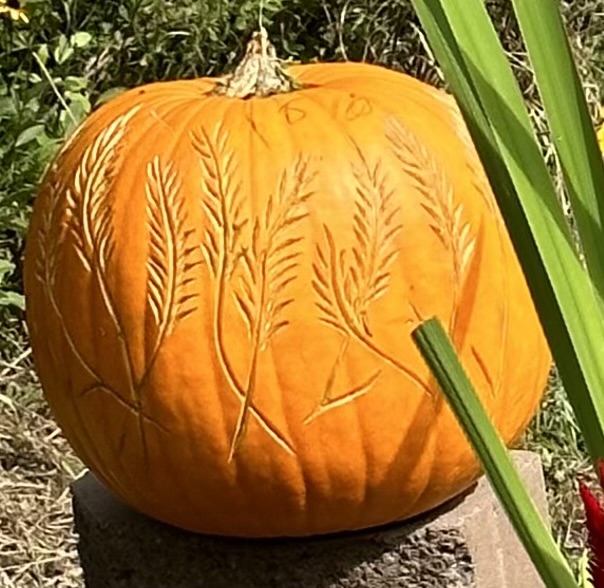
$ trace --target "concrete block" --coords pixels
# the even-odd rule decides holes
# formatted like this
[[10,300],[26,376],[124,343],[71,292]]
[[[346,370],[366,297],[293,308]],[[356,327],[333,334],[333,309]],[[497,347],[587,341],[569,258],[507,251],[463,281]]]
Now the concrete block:
[[[104,488],[90,472],[72,484],[75,527],[79,537],[79,551],[87,588],[446,588],[544,588],[500,507],[486,479],[482,479],[463,496],[419,519],[374,530],[311,539],[263,540],[249,541],[202,536],[182,531],[150,519],[126,507]],[[546,495],[540,460],[533,452],[515,451],[514,458],[533,498],[547,519]]]

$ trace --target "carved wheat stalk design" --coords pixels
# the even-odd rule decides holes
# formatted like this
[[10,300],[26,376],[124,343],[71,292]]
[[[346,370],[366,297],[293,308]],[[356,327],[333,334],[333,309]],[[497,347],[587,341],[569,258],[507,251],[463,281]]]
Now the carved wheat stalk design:
[[241,290],[234,294],[246,322],[251,339],[252,351],[245,390],[245,399],[241,406],[232,440],[229,459],[236,453],[245,432],[256,385],[256,376],[260,354],[275,335],[289,324],[289,320],[283,314],[294,299],[287,295],[287,288],[296,278],[296,271],[300,264],[301,250],[297,246],[303,237],[295,233],[301,222],[308,214],[305,204],[312,194],[311,184],[316,174],[309,172],[309,161],[300,156],[291,168],[282,174],[275,195],[268,198],[263,220],[256,219],[252,233],[251,246],[242,257]]
[[[390,283],[390,267],[398,255],[397,238],[401,230],[400,209],[395,200],[394,190],[390,189],[380,163],[370,167],[359,148],[358,151],[361,167],[353,169],[356,181],[356,197],[354,201],[353,226],[355,242],[352,248],[335,253],[334,259],[330,259],[321,246],[317,246],[317,261],[313,266],[314,272],[313,287],[318,296],[317,305],[321,311],[323,321],[336,327],[341,328],[341,314],[337,310],[339,304],[346,308],[346,313],[357,331],[364,333],[367,338],[372,336],[368,316],[369,307],[386,292]],[[342,301],[335,299],[335,291],[328,277],[335,269],[342,286]],[[335,247],[331,231],[325,226],[325,233],[330,250]]]
[[[107,266],[113,256],[115,244],[113,234],[110,189],[114,179],[115,167],[118,160],[120,148],[128,122],[135,112],[131,111],[119,117],[99,134],[93,143],[85,151],[74,178],[74,190],[68,189],[66,193],[67,201],[67,212],[70,220],[71,234],[74,240],[75,248],[85,269],[94,275],[100,290],[105,307],[113,322],[118,336],[128,374],[131,401],[136,402],[130,353],[122,324],[116,310],[107,280]],[[75,198],[76,193],[80,198]]]
[[431,219],[430,226],[444,247],[450,250],[452,259],[452,276],[453,292],[449,326],[450,334],[454,332],[459,301],[465,277],[475,249],[475,239],[472,235],[470,224],[465,220],[463,204],[455,204],[453,188],[444,169],[413,132],[404,126],[395,118],[391,116],[386,126],[386,136],[390,143],[393,152],[404,170],[422,196],[422,206]]
[[[62,334],[72,353],[83,369],[94,382],[91,388],[104,390],[109,393],[120,402],[124,402],[120,396],[102,384],[101,377],[79,351],[71,334],[55,296],[56,279],[59,265],[60,246],[64,237],[65,230],[63,221],[64,211],[61,207],[61,194],[65,191],[65,186],[55,180],[49,183],[48,201],[45,208],[37,238],[38,251],[35,268],[35,277],[40,283],[60,326]],[[91,453],[90,458],[92,464],[96,463],[99,468],[106,473],[117,488],[122,488],[120,480],[104,464],[104,459],[90,436],[78,402],[72,402],[75,417],[79,423],[79,430],[86,439],[86,445]],[[79,395],[85,395],[86,391]],[[130,405],[126,406],[131,409]]]
[[79,396],[84,396],[94,390],[103,390],[109,393],[121,404],[128,409],[135,410],[136,406],[104,384],[101,376],[79,351],[66,323],[63,313],[58,304],[55,294],[55,287],[60,247],[64,232],[61,221],[62,217],[62,212],[60,208],[60,199],[61,187],[56,182],[51,185],[50,192],[48,197],[49,201],[44,214],[41,228],[38,234],[38,255],[36,261],[36,278],[42,284],[47,298],[59,322],[64,337],[71,351],[85,371],[94,383],[79,393]]
[[[465,164],[475,189],[482,197],[495,223],[498,234],[499,247],[502,261],[506,255],[504,242],[507,236],[503,219],[499,212],[498,206],[489,184],[466,124],[454,98],[446,93],[438,91],[434,94],[447,109],[454,129],[463,146],[465,154]],[[493,397],[497,396],[502,386],[507,355],[506,350],[506,345],[509,329],[509,289],[507,273],[505,264],[502,264],[502,271],[498,272],[501,282],[503,305],[501,313],[501,326],[498,330],[500,337],[500,344],[496,347],[499,351],[499,358],[495,377],[491,376],[485,362],[476,348],[471,348],[472,354],[479,368],[483,374]]]
[[[124,404],[130,406],[136,415],[139,435],[146,460],[148,453],[144,422],[148,421],[164,429],[143,413],[140,388],[136,383],[131,353],[122,322],[108,284],[107,271],[114,253],[115,245],[112,222],[111,191],[122,143],[129,122],[140,107],[135,107],[127,113],[119,117],[103,130],[85,151],[74,177],[73,190],[68,189],[66,193],[68,217],[76,251],[84,268],[92,273],[96,279],[105,307],[115,328],[127,377],[127,400],[111,389],[111,394]],[[99,388],[110,390],[106,385]]]
[[[226,300],[229,293],[228,284],[238,264],[245,263],[249,255],[242,245],[243,232],[248,222],[244,215],[243,202],[240,192],[240,183],[234,184],[232,179],[236,172],[236,164],[234,152],[228,148],[227,133],[221,125],[216,127],[212,137],[204,127],[191,134],[192,145],[199,158],[203,173],[203,194],[201,205],[206,215],[208,223],[201,249],[209,270],[215,278],[216,283],[213,325],[215,347],[224,373],[230,388],[242,403],[246,402],[250,383],[249,374],[246,382],[242,384],[231,363],[225,348],[222,321]],[[274,441],[280,445],[284,450],[293,455],[294,451],[291,444],[271,421],[255,407],[250,397],[247,410]],[[240,291],[238,298],[239,306],[244,313],[243,295]],[[248,329],[252,329],[252,314],[247,318]],[[247,296],[252,300],[253,291],[250,287]],[[231,444],[230,454],[232,458],[233,448]]]
[[359,386],[341,396],[334,397],[332,391],[335,372],[341,360],[341,356],[350,339],[355,339],[383,361],[403,374],[429,395],[431,391],[415,372],[382,350],[375,342],[369,323],[369,311],[372,304],[385,294],[390,284],[391,266],[398,254],[397,238],[401,231],[400,208],[396,201],[394,192],[388,185],[387,177],[380,163],[370,165],[357,145],[357,154],[361,165],[353,169],[356,180],[353,220],[354,244],[350,249],[338,249],[330,229],[324,224],[326,248],[321,244],[317,245],[317,255],[313,267],[313,286],[316,296],[316,305],[320,312],[320,319],[341,333],[343,340],[319,408],[307,418],[307,422],[329,409],[339,406],[370,391],[380,376],[381,370],[375,372]]
[[388,187],[380,162],[371,168],[364,158],[360,150],[357,150],[362,164],[361,170],[355,170],[356,188],[355,211],[353,217],[353,227],[357,244],[351,248],[353,263],[349,260],[344,281],[344,291],[351,302],[354,315],[358,321],[358,328],[363,330],[367,336],[371,336],[367,315],[370,305],[386,292],[390,283],[390,266],[398,255],[397,238],[402,228],[399,217],[401,212],[394,199],[394,190]]
[[[325,240],[327,244],[327,252],[323,251],[322,244],[317,246],[317,256],[318,262],[314,264],[314,289],[319,298],[316,304],[323,315],[319,319],[344,334],[348,334],[361,343],[370,351],[389,365],[403,374],[430,396],[432,392],[416,373],[394,357],[383,351],[377,344],[372,337],[359,327],[357,319],[353,316],[346,294],[342,285],[345,279],[343,258],[342,251],[339,252],[332,234],[328,227],[324,225]],[[328,286],[324,289],[325,282]]]
[[[473,184],[477,192],[481,194],[496,226],[499,248],[502,262],[506,258],[505,242],[507,238],[507,230],[478,155],[462,116],[452,97],[450,103],[450,112],[457,134],[461,141],[465,150],[467,170],[473,179]],[[501,327],[497,330],[500,334],[499,357],[496,374],[494,378],[488,373],[487,366],[477,350],[472,347],[472,352],[478,365],[486,378],[493,397],[497,396],[500,392],[504,377],[507,352],[506,342],[508,337],[509,327],[509,285],[507,273],[507,265],[502,263],[502,269],[498,272],[501,282],[503,306],[501,317]]]
[[185,226],[184,201],[180,196],[181,184],[172,163],[163,165],[159,157],[155,157],[147,166],[147,177],[146,188],[148,224],[150,235],[150,251],[147,261],[148,285],[147,298],[157,329],[156,339],[143,375],[136,388],[142,387],[152,369],[163,342],[172,332],[177,323],[195,310],[193,303],[197,296],[196,292],[187,292],[187,288],[194,280],[194,269],[200,262],[194,258],[198,248],[193,239],[195,230]]
[[85,359],[79,351],[68,329],[62,312],[57,302],[55,294],[56,281],[61,243],[64,235],[63,225],[62,221],[64,212],[60,206],[61,194],[65,188],[56,180],[51,182],[47,197],[48,201],[43,214],[40,230],[37,237],[38,247],[38,255],[36,261],[35,276],[42,286],[49,302],[59,322],[63,334],[70,349],[88,376],[99,382],[100,378],[92,366]]
[[57,271],[61,236],[56,234],[58,229],[61,225],[62,213],[60,206],[60,195],[62,187],[56,179],[49,183],[49,189],[46,196],[47,201],[37,238],[38,254],[36,259],[35,272],[36,277],[43,287],[48,297],[51,297],[54,289]]

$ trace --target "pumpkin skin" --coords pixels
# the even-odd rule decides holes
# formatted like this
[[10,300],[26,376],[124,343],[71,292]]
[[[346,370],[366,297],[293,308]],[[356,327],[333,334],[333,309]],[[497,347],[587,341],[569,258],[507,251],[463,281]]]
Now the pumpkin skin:
[[409,335],[419,321],[437,315],[447,326],[466,369],[506,443],[517,440],[538,407],[552,360],[532,300],[486,178],[452,98],[410,77],[376,66],[348,63],[292,66],[288,71],[306,87],[293,92],[244,100],[214,95],[215,78],[157,83],[126,92],[92,114],[63,148],[46,175],[34,207],[25,259],[27,317],[35,361],[46,397],[67,439],[98,478],[123,501],[149,516],[194,532],[245,537],[303,536],[366,528],[409,518],[443,503],[469,487],[481,473],[478,462]]

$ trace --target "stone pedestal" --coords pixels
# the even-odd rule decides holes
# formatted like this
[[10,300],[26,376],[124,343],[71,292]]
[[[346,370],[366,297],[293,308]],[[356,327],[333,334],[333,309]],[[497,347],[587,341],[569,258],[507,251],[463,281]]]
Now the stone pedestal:
[[[366,532],[300,540],[234,540],[190,534],[149,519],[122,505],[89,472],[72,485],[76,531],[79,535],[79,551],[87,588],[446,588],[544,588],[485,478],[461,498],[418,520]],[[534,453],[515,451],[514,459],[535,501],[546,517],[546,496],[540,461]]]

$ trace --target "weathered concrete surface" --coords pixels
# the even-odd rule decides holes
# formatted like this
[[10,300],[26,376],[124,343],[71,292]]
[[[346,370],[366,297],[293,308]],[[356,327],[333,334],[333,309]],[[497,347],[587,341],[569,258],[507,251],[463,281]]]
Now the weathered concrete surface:
[[[244,541],[194,535],[151,520],[122,505],[89,473],[72,484],[76,532],[80,533],[79,550],[87,588],[438,588],[543,588],[542,584],[514,534],[488,483],[484,478],[464,497],[420,520],[372,531],[307,540],[282,540]],[[546,497],[540,461],[533,453],[516,451],[513,457],[535,501],[546,517]]]

